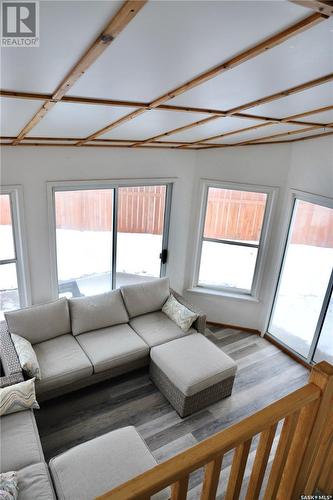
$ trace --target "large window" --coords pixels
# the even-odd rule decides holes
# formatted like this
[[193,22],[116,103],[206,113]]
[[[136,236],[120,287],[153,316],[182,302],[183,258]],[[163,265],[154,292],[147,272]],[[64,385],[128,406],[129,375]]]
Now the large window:
[[171,188],[171,184],[155,185],[136,185],[126,186],[104,183],[95,185],[52,186],[52,195],[54,211],[57,272],[56,280],[60,296],[73,296],[92,295],[105,292],[123,285],[157,278],[165,274],[165,267],[167,255],[167,241]]
[[267,225],[271,202],[271,191],[266,189],[264,191],[244,188],[233,188],[216,185],[205,185],[204,210],[202,225],[202,234],[196,281],[196,286],[214,289],[221,289],[231,293],[255,295],[258,282],[258,276],[263,250],[263,245],[267,229]]
[[310,362],[325,359],[333,361],[333,310],[332,306],[333,268],[333,202],[308,195],[303,195],[299,193],[294,198],[293,212],[282,266],[268,329],[268,333]]
[[0,291],[0,320],[4,319],[4,312],[12,310],[27,305],[29,301],[27,287],[27,272],[25,268],[26,259],[23,249],[23,243],[21,227],[19,221],[19,188],[2,188],[0,192]]

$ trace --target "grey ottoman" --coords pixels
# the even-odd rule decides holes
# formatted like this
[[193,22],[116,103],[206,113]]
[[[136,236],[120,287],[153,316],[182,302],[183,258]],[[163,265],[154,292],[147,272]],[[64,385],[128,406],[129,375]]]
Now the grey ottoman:
[[196,333],[152,348],[151,353],[150,376],[154,383],[174,407],[181,417],[186,416],[207,406],[231,394],[237,367],[234,361],[200,333]]
[[[133,426],[129,426],[111,432],[81,444],[61,454],[50,460],[49,465],[57,495],[58,500],[91,500],[142,473],[154,467],[157,463],[139,434]],[[155,500],[167,500],[170,496],[170,491],[167,489],[151,497]]]

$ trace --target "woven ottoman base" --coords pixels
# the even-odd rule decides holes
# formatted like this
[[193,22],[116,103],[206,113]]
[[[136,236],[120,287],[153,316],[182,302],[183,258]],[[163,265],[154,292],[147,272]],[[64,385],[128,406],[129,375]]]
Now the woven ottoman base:
[[190,396],[187,396],[181,392],[179,388],[176,387],[159,367],[151,360],[150,367],[150,376],[153,382],[167,399],[181,417],[185,417],[210,405],[226,397],[231,395],[235,376],[231,376],[209,387]]

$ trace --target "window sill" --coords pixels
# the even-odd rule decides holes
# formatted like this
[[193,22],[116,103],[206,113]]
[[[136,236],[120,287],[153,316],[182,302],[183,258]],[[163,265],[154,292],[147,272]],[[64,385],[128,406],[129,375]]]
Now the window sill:
[[186,290],[186,291],[192,293],[215,296],[221,297],[234,300],[248,301],[249,302],[259,303],[260,301],[258,298],[248,294],[236,293],[229,292],[222,290],[218,290],[209,288],[201,287],[194,287]]

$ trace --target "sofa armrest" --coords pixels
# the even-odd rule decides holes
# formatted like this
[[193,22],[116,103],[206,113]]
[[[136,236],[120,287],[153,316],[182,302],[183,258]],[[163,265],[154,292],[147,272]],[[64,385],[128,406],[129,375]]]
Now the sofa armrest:
[[199,309],[186,301],[184,297],[176,292],[172,289],[170,289],[170,291],[175,298],[182,304],[189,309],[195,313],[199,315],[195,322],[193,323],[193,327],[199,332],[203,334],[205,334],[206,324],[206,315]]
[[22,370],[11,336],[8,330],[6,322],[2,321],[0,324],[0,358],[1,368],[0,387],[4,387],[10,385],[20,382],[24,380]]

